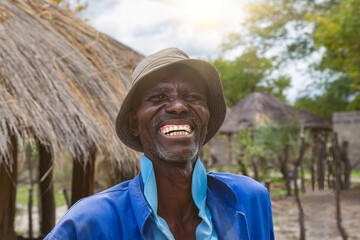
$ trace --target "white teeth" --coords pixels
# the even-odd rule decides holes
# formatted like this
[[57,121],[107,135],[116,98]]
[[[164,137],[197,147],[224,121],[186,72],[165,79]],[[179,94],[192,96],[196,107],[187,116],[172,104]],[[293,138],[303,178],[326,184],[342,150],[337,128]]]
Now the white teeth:
[[179,125],[177,126],[173,126],[167,127],[161,130],[162,133],[167,135],[174,136],[180,136],[189,135],[191,133],[191,129],[190,126],[186,125]]

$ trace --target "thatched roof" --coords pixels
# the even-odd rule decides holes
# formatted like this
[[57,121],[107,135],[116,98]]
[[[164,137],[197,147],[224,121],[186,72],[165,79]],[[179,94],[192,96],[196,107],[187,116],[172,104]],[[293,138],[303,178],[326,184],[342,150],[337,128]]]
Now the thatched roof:
[[229,111],[223,124],[219,132],[222,133],[235,133],[241,130],[263,126],[270,124],[277,126],[293,124],[295,123],[306,128],[330,130],[332,125],[327,120],[316,115],[308,111],[295,109],[273,96],[260,92],[256,92],[249,95],[237,104]]
[[43,143],[51,146],[55,153],[65,150],[73,154],[87,154],[90,146],[95,145],[98,150],[115,160],[121,161],[125,171],[133,167],[136,154],[121,143],[116,134],[114,125],[115,119],[130,82],[130,76],[134,68],[143,56],[128,47],[97,31],[84,22],[78,19],[71,13],[43,0],[0,0],[0,156],[7,156],[6,145],[9,140],[9,134],[15,134],[21,144],[22,140],[37,138]]

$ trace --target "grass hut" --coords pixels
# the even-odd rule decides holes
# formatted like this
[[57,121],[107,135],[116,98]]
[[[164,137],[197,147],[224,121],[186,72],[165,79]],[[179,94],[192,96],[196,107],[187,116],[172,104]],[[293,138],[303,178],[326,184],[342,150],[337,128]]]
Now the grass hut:
[[272,95],[260,92],[254,92],[246,97],[237,104],[229,111],[219,133],[228,134],[236,133],[242,130],[254,128],[271,124],[279,127],[282,125],[289,124],[295,121],[300,126],[310,129],[314,129],[331,130],[331,124],[325,119],[305,110],[298,110],[286,104]]
[[325,119],[305,110],[298,110],[286,104],[272,95],[260,92],[255,92],[250,94],[233,107],[228,113],[224,122],[219,131],[222,134],[227,134],[227,152],[228,158],[231,158],[231,135],[245,129],[254,129],[257,127],[271,125],[280,127],[285,125],[296,124],[306,129],[315,130],[331,130],[331,124]]
[[54,226],[55,218],[52,171],[54,158],[64,151],[71,153],[74,159],[72,193],[73,202],[82,197],[92,193],[94,178],[94,169],[95,153],[100,152],[115,162],[126,177],[134,176],[136,170],[137,154],[122,144],[116,136],[114,125],[116,115],[129,85],[131,72],[143,56],[128,47],[97,31],[84,22],[78,19],[71,13],[43,0],[0,0],[0,160],[0,239],[15,239],[14,224],[16,187],[17,181],[17,148],[21,149],[24,141],[36,141],[38,145],[40,167],[39,176],[42,207],[40,213],[41,222],[40,231],[44,235]]

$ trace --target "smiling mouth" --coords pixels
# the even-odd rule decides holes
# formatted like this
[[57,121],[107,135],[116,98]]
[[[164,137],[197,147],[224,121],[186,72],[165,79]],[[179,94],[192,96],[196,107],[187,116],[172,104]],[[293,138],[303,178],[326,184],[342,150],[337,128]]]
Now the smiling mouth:
[[183,125],[165,125],[160,128],[159,131],[168,136],[184,136],[189,135],[192,131],[190,125],[185,124]]

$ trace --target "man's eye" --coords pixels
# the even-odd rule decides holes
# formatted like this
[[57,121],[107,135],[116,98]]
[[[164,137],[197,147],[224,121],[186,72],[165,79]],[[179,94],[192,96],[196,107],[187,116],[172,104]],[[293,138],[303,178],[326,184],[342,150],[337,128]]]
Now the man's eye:
[[184,96],[185,99],[191,101],[201,100],[202,98],[200,96],[193,94],[188,94]]
[[154,101],[160,101],[166,99],[166,96],[162,94],[157,94],[159,95],[154,95],[149,98],[149,100]]

